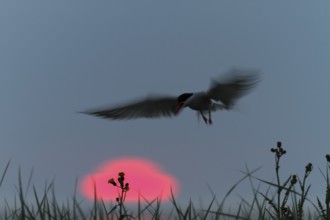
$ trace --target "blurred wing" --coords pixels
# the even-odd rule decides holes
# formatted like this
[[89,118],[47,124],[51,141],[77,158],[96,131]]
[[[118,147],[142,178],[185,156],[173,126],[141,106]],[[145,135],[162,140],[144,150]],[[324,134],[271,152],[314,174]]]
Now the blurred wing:
[[257,71],[245,70],[233,69],[228,72],[227,79],[220,83],[218,80],[212,80],[210,88],[207,93],[210,98],[217,101],[221,101],[224,105],[225,108],[229,109],[235,104],[236,100],[247,94],[249,92],[254,88],[259,81],[259,72]]
[[88,114],[93,115],[109,119],[117,120],[122,119],[149,118],[166,117],[171,117],[177,114],[176,110],[177,98],[175,97],[150,97],[145,99],[116,107],[100,109],[86,112],[84,113]]

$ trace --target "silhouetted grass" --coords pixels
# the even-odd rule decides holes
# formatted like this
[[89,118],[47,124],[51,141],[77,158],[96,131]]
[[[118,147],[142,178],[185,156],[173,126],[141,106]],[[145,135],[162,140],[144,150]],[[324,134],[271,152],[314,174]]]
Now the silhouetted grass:
[[[142,196],[138,199],[136,211],[132,211],[126,206],[125,202],[126,194],[129,193],[129,183],[125,182],[125,172],[118,173],[117,181],[113,178],[109,177],[109,187],[118,187],[119,193],[113,204],[97,200],[96,189],[94,189],[95,195],[92,207],[86,209],[76,198],[76,189],[71,199],[68,199],[66,203],[61,203],[57,200],[53,182],[46,184],[42,193],[38,194],[36,187],[31,185],[32,171],[29,177],[26,188],[23,187],[23,183],[21,171],[18,172],[18,178],[17,195],[14,195],[14,203],[10,204],[6,199],[0,197],[4,205],[0,209],[0,220],[15,219],[35,219],[46,220],[87,219],[96,220],[105,219],[109,220],[116,219],[176,219],[180,220],[191,219],[260,219],[276,219],[280,220],[303,219],[315,219],[330,220],[330,180],[329,176],[330,162],[330,155],[326,155],[326,170],[319,169],[325,180],[325,193],[314,201],[308,198],[308,194],[311,187],[309,179],[309,174],[313,171],[313,167],[311,163],[305,164],[305,171],[302,178],[296,175],[290,175],[286,178],[281,176],[280,162],[288,152],[282,146],[281,142],[278,142],[276,148],[271,149],[275,159],[274,170],[275,182],[269,181],[255,176],[255,174],[260,168],[251,170],[246,166],[243,172],[243,177],[232,186],[220,202],[210,188],[210,192],[214,195],[205,208],[196,207],[192,200],[185,206],[180,205],[172,192],[170,199],[171,206],[169,210],[163,210],[160,199],[148,200]],[[241,197],[241,201],[237,207],[233,207],[235,211],[224,210],[224,206],[227,199],[244,180],[248,180],[252,193],[252,197],[248,199]],[[0,180],[0,191],[10,164],[10,160],[4,167]],[[26,198],[28,190],[33,194],[32,201]],[[266,190],[261,190],[262,186],[266,186]],[[307,209],[307,206],[313,209]]]

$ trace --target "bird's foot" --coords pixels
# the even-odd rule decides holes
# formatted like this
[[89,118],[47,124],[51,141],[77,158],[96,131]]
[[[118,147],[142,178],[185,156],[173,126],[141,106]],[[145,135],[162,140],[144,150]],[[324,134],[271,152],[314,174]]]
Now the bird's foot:
[[206,124],[208,124],[208,119],[204,116],[203,115],[203,119]]
[[212,124],[211,113],[211,109],[209,109],[208,114],[209,114],[208,123],[210,126]]
[[212,119],[209,119],[205,117],[203,117],[205,123],[209,125],[212,125]]
[[[211,125],[212,123],[212,121],[210,117],[208,118],[202,113],[204,112],[200,112],[200,116],[201,115],[203,119],[206,124]],[[198,115],[199,117],[199,114]]]

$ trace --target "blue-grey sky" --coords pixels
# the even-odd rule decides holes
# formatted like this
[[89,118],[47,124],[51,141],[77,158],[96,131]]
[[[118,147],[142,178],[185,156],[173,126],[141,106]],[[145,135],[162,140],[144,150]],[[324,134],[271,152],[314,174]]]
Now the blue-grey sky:
[[[33,183],[42,185],[54,178],[58,196],[68,197],[72,194],[76,178],[80,178],[108,160],[126,156],[142,157],[156,162],[181,182],[181,192],[178,198],[183,200],[210,197],[207,183],[220,198],[242,175],[238,170],[243,170],[246,163],[251,169],[264,166],[257,176],[267,179],[274,178],[274,161],[269,149],[281,140],[288,153],[283,159],[282,168],[285,179],[290,173],[302,176],[307,163],[312,162],[315,167],[325,168],[324,154],[330,153],[330,86],[330,18],[330,1],[285,0],[275,1],[254,0],[242,1],[223,0],[205,1],[0,1],[0,91],[1,109],[0,120],[1,168],[11,158],[11,165],[1,193],[14,192],[17,183],[18,166],[22,168],[24,178],[34,168]],[[220,74],[234,66],[262,70],[262,81],[253,92],[239,101],[236,111],[214,113],[212,127],[197,121],[195,113],[186,108],[179,117],[153,120],[109,121],[76,113],[91,108],[126,101],[153,93],[175,95],[187,92],[207,89],[211,78]],[[318,169],[314,169],[311,178],[313,198],[324,195],[325,184]],[[247,182],[240,185],[241,195],[251,188]]]

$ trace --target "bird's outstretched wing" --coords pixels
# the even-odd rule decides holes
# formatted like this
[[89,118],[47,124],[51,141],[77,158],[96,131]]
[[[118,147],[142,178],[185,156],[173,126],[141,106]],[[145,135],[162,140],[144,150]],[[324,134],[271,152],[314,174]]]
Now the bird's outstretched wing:
[[176,107],[177,102],[177,98],[169,96],[167,97],[160,97],[152,96],[147,98],[135,101],[125,104],[117,106],[112,107],[93,110],[85,112],[84,113],[101,117],[109,119],[117,120],[122,119],[149,118],[166,117],[171,117],[177,114]]
[[259,71],[253,70],[249,70],[231,69],[227,74],[227,78],[221,82],[213,79],[211,82],[211,86],[207,92],[207,95],[212,99],[217,101],[221,101],[226,109],[232,108],[235,103],[235,101],[250,92],[252,88],[256,86],[259,81]]

